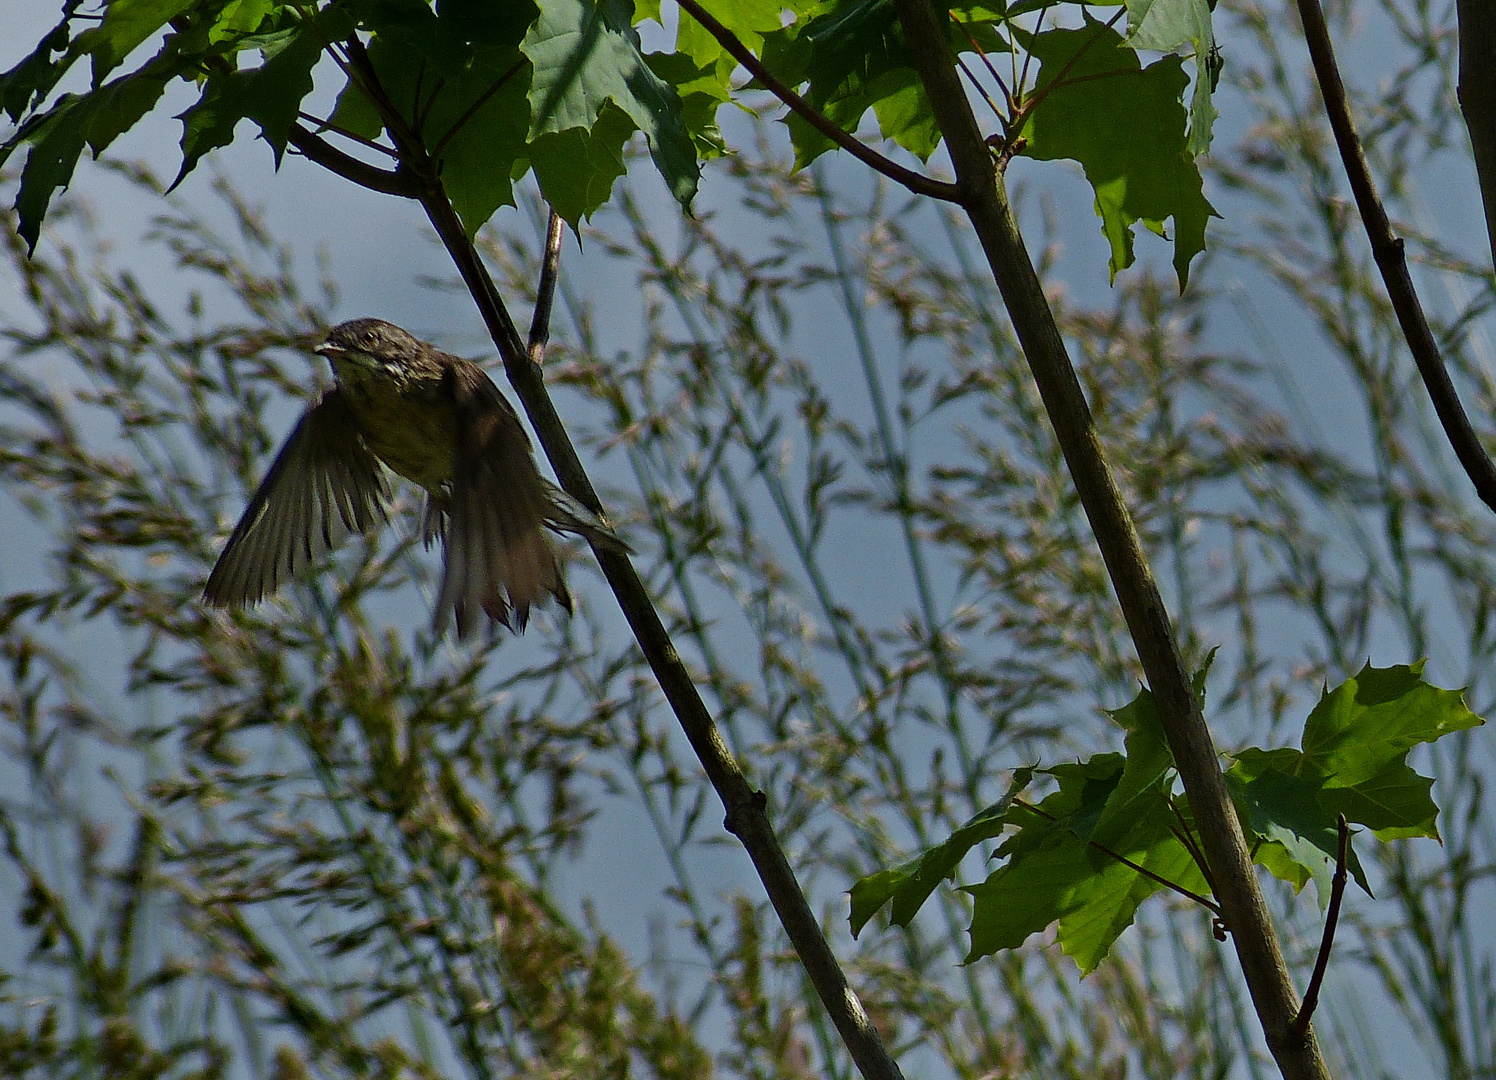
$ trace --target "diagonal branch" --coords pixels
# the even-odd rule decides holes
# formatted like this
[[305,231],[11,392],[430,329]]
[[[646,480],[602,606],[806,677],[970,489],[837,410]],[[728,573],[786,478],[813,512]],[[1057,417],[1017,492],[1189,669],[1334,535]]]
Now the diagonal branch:
[[[731,753],[675,647],[641,578],[625,553],[594,546],[594,554],[665,697],[726,810],[724,827],[738,837],[750,856],[784,930],[864,1080],[902,1080],[901,1073],[848,980],[798,882],[768,818],[766,795],[753,788]],[[596,513],[605,512],[548,391],[539,365],[524,342],[472,240],[451,204],[436,166],[418,134],[401,121],[360,43],[354,38],[346,44],[351,72],[380,112],[402,161],[397,176],[408,176],[417,197],[468,288],[499,351],[510,381],[564,490]],[[553,215],[548,231],[547,260],[553,270],[551,286],[542,281],[541,302],[554,283],[554,258],[559,258],[560,228]]]
[[1336,864],[1320,947],[1310,981],[1306,990],[1299,1014],[1294,1023],[1294,1030],[1302,1036],[1307,1033],[1314,1012],[1317,1006],[1332,947],[1348,877],[1349,826],[1345,814],[1340,814],[1338,820],[1339,839]]
[[[1496,466],[1485,452],[1469,420],[1442,359],[1408,271],[1403,240],[1395,236],[1369,170],[1350,110],[1322,9],[1318,0],[1297,0],[1305,35],[1330,124],[1371,246],[1401,328],[1445,434],[1482,501],[1496,511]],[[1462,47],[1462,95],[1464,85]]]
[[393,171],[379,168],[362,161],[336,148],[301,124],[293,123],[288,133],[288,142],[310,160],[358,185],[378,192],[414,199],[418,193],[414,180],[397,169]]
[[963,201],[960,186],[936,180],[901,166],[875,151],[838,126],[770,72],[766,66],[729,30],[694,0],[678,0],[679,7],[699,22],[725,50],[779,100],[823,135],[873,169],[900,184],[913,193],[959,204]]
[[1221,771],[1218,757],[1165,606],[1130,513],[1118,487],[1063,338],[1012,213],[1012,209],[955,68],[943,19],[930,0],[893,0],[963,192],[965,210],[987,258],[1118,597],[1120,607],[1156,701],[1167,740],[1190,801],[1222,911],[1269,1048],[1286,1080],[1325,1080],[1329,1074],[1312,1032],[1306,1038],[1291,1030],[1300,1005]]

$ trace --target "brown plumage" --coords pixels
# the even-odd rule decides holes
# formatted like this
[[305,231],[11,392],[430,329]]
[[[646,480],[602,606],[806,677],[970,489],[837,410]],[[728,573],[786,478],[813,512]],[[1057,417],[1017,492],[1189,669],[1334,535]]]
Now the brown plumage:
[[576,533],[617,551],[628,549],[602,520],[540,476],[518,415],[485,373],[472,362],[440,351],[390,323],[366,317],[336,325],[315,351],[330,360],[337,383],[299,420],[249,504],[208,579],[203,596],[211,606],[234,607],[256,603],[348,535],[385,522],[390,489],[380,464],[427,490],[425,541],[442,540],[445,568],[434,614],[438,629],[454,616],[460,638],[475,629],[479,610],[513,630],[523,631],[531,605],[551,596],[569,612],[572,603],[547,531]]

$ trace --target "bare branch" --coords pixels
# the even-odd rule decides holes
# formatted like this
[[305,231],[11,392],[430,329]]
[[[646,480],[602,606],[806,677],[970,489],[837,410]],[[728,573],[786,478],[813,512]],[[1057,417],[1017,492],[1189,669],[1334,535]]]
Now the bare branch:
[[1355,127],[1319,0],[1297,0],[1305,35],[1330,124],[1361,216],[1397,318],[1438,417],[1452,448],[1482,501],[1496,511],[1496,465],[1490,460],[1469,420],[1442,359],[1408,271],[1403,240],[1395,236],[1371,176]]
[[1307,1035],[1312,1016],[1316,1008],[1328,964],[1348,876],[1349,827],[1346,815],[1340,814],[1338,820],[1339,838],[1336,867],[1331,889],[1321,944],[1309,985],[1306,990],[1301,1008],[1293,1026],[1294,1031],[1302,1038]]
[[288,141],[308,159],[362,187],[375,191],[408,198],[416,198],[419,190],[413,180],[397,169],[393,171],[379,168],[353,157],[334,147],[302,125],[293,123],[288,134]]

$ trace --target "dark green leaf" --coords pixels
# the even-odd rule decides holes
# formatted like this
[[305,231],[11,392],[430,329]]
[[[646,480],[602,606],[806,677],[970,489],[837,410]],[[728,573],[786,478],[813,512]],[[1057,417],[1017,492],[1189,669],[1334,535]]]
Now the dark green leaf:
[[689,206],[700,176],[694,146],[681,114],[681,101],[672,88],[656,75],[642,57],[637,33],[633,29],[631,0],[552,0],[528,32],[521,47],[535,68],[530,89],[530,141],[544,135],[579,128],[590,133],[607,102],[612,101],[647,136],[653,159],[677,201]]
[[276,8],[276,0],[229,0],[209,30],[208,37],[210,42],[237,41],[256,32]]
[[645,59],[660,78],[674,87],[682,102],[682,119],[693,140],[699,158],[708,159],[722,156],[728,151],[716,120],[718,109],[731,100],[731,63],[716,63],[700,66],[687,55],[676,53],[649,53]]
[[297,120],[301,100],[313,89],[311,71],[320,57],[323,41],[339,36],[332,26],[306,24],[260,67],[209,76],[199,102],[179,117],[183,123],[183,164],[172,186],[179,185],[207,152],[232,143],[238,123],[245,118],[255,122],[274,153],[277,166],[281,160],[291,125]]
[[78,36],[75,48],[92,56],[95,86],[137,47],[162,28],[171,20],[191,7],[198,0],[110,0],[100,25]]
[[[878,120],[881,135],[926,161],[939,144],[940,133],[921,80],[916,73],[891,0],[843,0],[804,23],[795,23],[764,35],[763,60],[778,77],[795,87],[806,83],[805,99],[845,132],[855,133],[870,108]],[[985,8],[969,6],[952,12],[960,18],[949,23],[950,46],[957,52],[971,52],[973,37],[987,53],[1006,51],[1011,47],[992,26],[993,14]],[[804,167],[836,144],[792,112],[784,118],[796,151],[796,167]]]
[[[1244,751],[1227,775],[1238,809],[1244,812],[1244,824],[1256,836],[1278,844],[1294,862],[1303,868],[1315,881],[1321,908],[1328,902],[1338,846],[1338,829],[1335,815],[1326,808],[1319,798],[1323,783],[1282,768],[1295,760],[1281,751],[1270,752]],[[1370,894],[1369,884],[1352,848],[1349,866],[1359,885]]]
[[1185,144],[1185,111],[1180,99],[1187,82],[1178,57],[1167,57],[1142,70],[1135,52],[1125,46],[1120,35],[1087,16],[1084,28],[1051,30],[1033,37],[1029,47],[1042,66],[1035,91],[1041,97],[1024,128],[1026,156],[1041,160],[1068,159],[1080,162],[1096,194],[1096,207],[1112,251],[1110,265],[1112,277],[1133,262],[1133,225],[1139,221],[1162,235],[1167,219],[1174,219],[1175,268],[1182,289],[1187,283],[1190,260],[1204,248],[1205,223],[1215,212],[1203,195],[1199,172]]
[[169,42],[159,56],[136,72],[120,77],[85,95],[65,95],[49,112],[24,126],[0,151],[0,165],[22,143],[30,145],[17,196],[18,231],[33,252],[53,193],[68,186],[78,159],[86,145],[96,157],[120,134],[130,128],[155,105],[166,85],[182,68],[183,63]]
[[[40,106],[48,94],[79,55],[77,51],[68,49],[70,21],[82,0],[65,0],[61,20],[26,58],[0,78],[0,105],[14,122],[34,106]],[[65,54],[54,62],[53,53]]]
[[[466,66],[454,75],[434,78],[422,52],[393,29],[376,37],[368,48],[369,58],[385,94],[400,111],[407,126],[418,130],[438,162],[442,180],[467,230],[474,233],[501,205],[513,205],[513,175],[516,163],[525,157],[528,116],[529,66],[515,46],[474,47]],[[332,118],[334,126],[372,140],[384,130],[377,111],[358,86],[349,82],[341,94]]]
[[543,195],[560,216],[575,228],[583,217],[589,215],[606,202],[616,179],[625,172],[623,146],[635,129],[632,119],[610,104],[605,106],[591,130],[575,128],[543,135],[531,143],[528,153]]

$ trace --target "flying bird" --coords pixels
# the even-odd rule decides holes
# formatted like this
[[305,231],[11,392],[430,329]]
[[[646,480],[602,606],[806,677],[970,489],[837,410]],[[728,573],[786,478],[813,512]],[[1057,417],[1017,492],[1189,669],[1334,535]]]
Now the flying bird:
[[610,551],[630,550],[603,520],[541,476],[517,413],[482,369],[472,362],[441,351],[389,322],[365,317],[336,325],[313,351],[329,359],[336,382],[303,416],[289,435],[229,539],[206,583],[203,597],[210,606],[228,608],[255,604],[351,533],[366,531],[385,522],[391,491],[384,467],[426,490],[427,500],[423,528],[424,543],[443,542],[444,567],[433,619],[438,630],[454,618],[459,638],[479,626],[479,612],[517,632],[524,630],[531,606],[552,596],[569,613],[573,606],[548,532],[578,534]]

